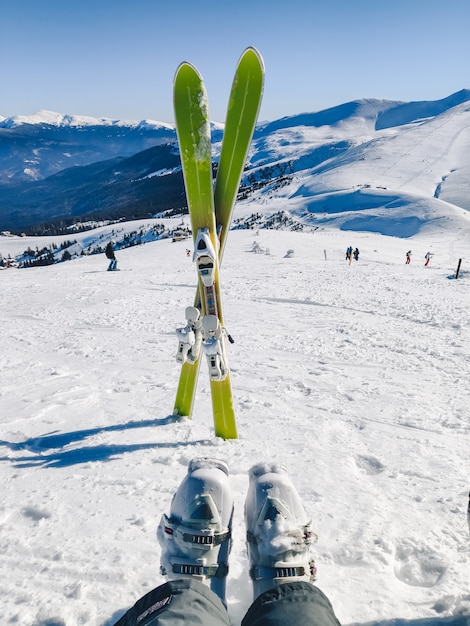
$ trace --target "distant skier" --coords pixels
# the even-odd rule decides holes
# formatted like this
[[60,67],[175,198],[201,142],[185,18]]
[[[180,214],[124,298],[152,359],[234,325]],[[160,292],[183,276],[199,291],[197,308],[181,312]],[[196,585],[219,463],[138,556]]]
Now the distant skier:
[[411,255],[412,253],[410,249],[408,252],[407,250],[406,257],[406,264],[410,264],[411,260]]
[[429,263],[432,256],[432,255],[433,254],[428,251],[425,256],[425,266],[428,266]]
[[353,250],[352,246],[349,246],[346,251],[346,260],[348,260],[350,261],[352,257]]
[[467,512],[467,519],[469,530],[470,532],[470,493],[469,491],[469,496]]
[[357,247],[356,247],[353,253],[354,259],[356,261],[358,261],[359,255],[359,251]]
[[105,251],[106,256],[110,261],[110,262],[107,269],[109,271],[115,271],[117,268],[117,261],[115,255],[113,246],[115,242],[112,239],[107,245]]

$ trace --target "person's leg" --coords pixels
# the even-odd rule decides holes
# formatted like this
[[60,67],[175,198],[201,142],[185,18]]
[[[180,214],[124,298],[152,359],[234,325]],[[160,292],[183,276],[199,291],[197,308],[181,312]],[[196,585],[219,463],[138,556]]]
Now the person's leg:
[[138,600],[134,606],[116,622],[114,626],[229,626],[230,622],[227,612],[218,596],[202,583],[193,579],[182,579],[168,582],[153,590]]
[[298,581],[289,583],[283,583],[265,592],[256,599],[243,619],[241,626],[284,626],[288,625],[317,626],[341,626],[339,622],[329,600],[322,591],[309,582]]

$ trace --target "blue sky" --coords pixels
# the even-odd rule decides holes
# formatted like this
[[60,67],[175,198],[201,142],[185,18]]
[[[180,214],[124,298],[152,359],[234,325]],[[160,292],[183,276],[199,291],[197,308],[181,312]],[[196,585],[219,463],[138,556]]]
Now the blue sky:
[[359,98],[382,98],[407,101],[440,99],[470,85],[468,60],[470,56],[470,2],[466,0],[323,0],[290,0],[280,3],[273,0],[114,0],[83,0],[71,3],[64,0],[17,0],[3,7],[0,13],[0,53],[1,65],[0,116],[29,115],[42,108],[63,113],[125,119],[149,119],[173,123],[172,84],[174,73],[180,62],[186,60],[197,66],[206,81],[212,120],[223,121],[235,65],[244,48],[252,44],[261,52],[266,64],[266,84],[260,120],[270,120],[299,113],[316,111]]

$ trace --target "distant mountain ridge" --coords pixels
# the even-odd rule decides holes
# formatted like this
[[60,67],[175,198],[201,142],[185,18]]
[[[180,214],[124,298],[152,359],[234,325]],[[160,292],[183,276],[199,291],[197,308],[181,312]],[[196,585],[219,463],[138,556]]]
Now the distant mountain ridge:
[[175,142],[176,138],[175,130],[170,125],[147,121],[133,122],[64,115],[48,111],[41,111],[32,116],[17,116],[3,119],[0,123],[0,185],[12,183],[40,180],[70,167],[82,166],[116,157],[125,157],[158,145]]
[[[335,221],[339,227],[360,229],[362,216],[377,212],[376,229],[394,230],[385,223],[423,203],[447,214],[449,210],[441,200],[470,211],[470,90],[465,89],[438,101],[405,102],[371,99],[356,100],[322,111],[296,115],[257,125],[240,194],[244,203],[269,202],[275,211],[280,207],[321,223]],[[63,115],[51,112],[40,112],[36,115],[0,119],[0,230],[19,230],[40,223],[91,215],[96,219],[105,216],[139,218],[169,209],[184,210],[185,200],[175,129],[170,125],[150,121],[134,122]],[[220,125],[213,125],[213,152],[217,161],[223,129]]]
[[5,118],[0,116],[0,128],[14,128],[23,125],[41,125],[69,127],[102,126],[135,127],[146,127],[158,129],[165,127],[171,129],[171,125],[151,120],[131,121],[108,118],[96,118],[88,116],[82,116],[58,113],[53,111],[41,110],[30,116],[16,116]]

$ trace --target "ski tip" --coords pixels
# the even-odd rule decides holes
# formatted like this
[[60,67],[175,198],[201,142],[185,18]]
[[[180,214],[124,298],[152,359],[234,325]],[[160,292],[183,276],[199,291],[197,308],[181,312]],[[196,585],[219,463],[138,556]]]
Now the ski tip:
[[240,61],[245,58],[251,58],[255,57],[259,64],[263,72],[264,72],[265,69],[264,60],[261,54],[257,48],[253,46],[248,46],[244,51],[240,57]]
[[184,61],[179,64],[175,73],[174,79],[174,83],[176,83],[178,79],[183,76],[187,76],[192,75],[198,78],[197,79],[202,81],[202,77],[198,69],[194,65],[186,61]]

